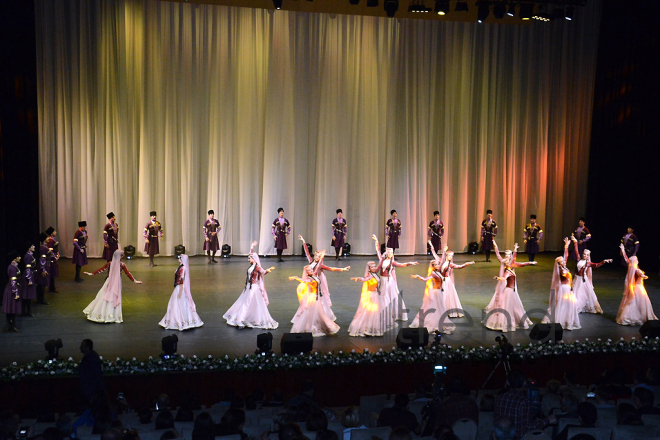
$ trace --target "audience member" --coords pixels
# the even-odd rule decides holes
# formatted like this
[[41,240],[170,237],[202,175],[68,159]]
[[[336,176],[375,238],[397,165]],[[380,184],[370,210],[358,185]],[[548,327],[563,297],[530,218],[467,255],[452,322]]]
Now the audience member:
[[578,405],[577,412],[577,417],[581,423],[579,425],[571,424],[565,426],[563,430],[556,435],[553,439],[558,440],[568,440],[568,435],[569,429],[573,427],[578,427],[591,428],[595,427],[597,420],[597,409],[592,403],[588,402],[583,402]]
[[170,405],[170,400],[168,395],[166,394],[160,394],[157,399],[155,407],[157,412],[158,411],[169,411]]
[[243,432],[243,428],[246,419],[244,410],[230,407],[223,415],[220,423],[214,426],[214,436],[240,435],[243,440],[247,439],[247,435]]
[[284,410],[279,412],[273,416],[273,432],[279,432],[279,430],[282,426],[294,423],[295,419],[294,415],[288,410]]
[[292,424],[285,425],[281,426],[278,432],[278,440],[291,440],[298,439],[303,437],[302,432],[297,424],[292,423]]
[[496,397],[494,412],[494,418],[498,418],[504,416],[509,417],[513,422],[516,428],[516,438],[520,438],[526,433],[535,429],[542,429],[548,426],[552,422],[556,422],[552,415],[545,419],[540,419],[533,413],[530,400],[527,396],[526,383],[526,378],[521,372],[513,370],[508,374],[507,383],[508,390]]
[[516,437],[516,428],[511,418],[504,416],[496,418],[493,422],[492,437],[493,440],[514,440]]
[[542,410],[544,416],[548,416],[548,415],[553,413],[553,410],[561,408],[562,402],[562,398],[560,394],[560,385],[559,381],[555,380],[549,380],[546,384],[546,392],[541,396]]
[[103,379],[102,364],[100,357],[97,352],[93,350],[93,341],[89,339],[85,339],[81,342],[80,349],[83,357],[79,365],[79,373],[81,390],[84,403],[88,404],[96,392],[105,391],[105,384]]
[[315,386],[313,382],[308,380],[303,383],[300,393],[290,399],[287,403],[286,407],[292,410],[296,415],[296,422],[304,422],[309,414],[310,411],[315,410],[319,410],[323,409],[314,401],[315,390]]
[[212,417],[208,412],[205,411],[198,414],[194,421],[194,428],[207,428],[212,429],[214,425],[214,423]]
[[310,432],[314,432],[327,429],[328,425],[327,415],[321,410],[313,410],[308,414],[306,421],[306,431]]
[[463,418],[468,418],[474,421],[478,424],[479,420],[479,409],[477,403],[469,395],[469,390],[464,381],[459,378],[450,379],[447,389],[448,397],[439,404],[435,415],[436,425],[441,424],[445,424],[451,427],[457,421]]
[[153,415],[152,411],[148,408],[142,408],[137,411],[137,414],[139,418],[140,424],[149,424],[151,423],[153,419]]
[[355,429],[366,429],[366,426],[360,425],[360,421],[359,412],[356,407],[350,407],[342,412],[340,419],[342,426],[345,428],[343,432],[343,440],[350,440],[351,435],[351,431]]
[[402,426],[413,432],[417,431],[419,424],[414,414],[408,410],[409,399],[408,395],[402,393],[395,396],[394,406],[390,408],[384,408],[381,412],[378,419],[378,426],[389,426],[395,428]]
[[410,430],[404,426],[398,426],[400,427],[393,428],[392,432],[390,433],[389,440],[412,440],[412,435]]
[[660,414],[660,408],[654,407],[654,393],[647,388],[637,387],[634,392],[633,396],[639,415],[650,414]]
[[633,426],[639,426],[643,424],[640,415],[637,410],[634,406],[628,403],[622,403],[617,406],[616,412],[617,418],[617,425],[620,426],[632,425]]
[[184,406],[181,406],[178,410],[175,419],[175,421],[180,422],[190,422],[194,421],[194,413],[192,409],[188,407]]
[[172,414],[169,410],[162,410],[156,417],[154,427],[155,430],[174,429],[174,418]]

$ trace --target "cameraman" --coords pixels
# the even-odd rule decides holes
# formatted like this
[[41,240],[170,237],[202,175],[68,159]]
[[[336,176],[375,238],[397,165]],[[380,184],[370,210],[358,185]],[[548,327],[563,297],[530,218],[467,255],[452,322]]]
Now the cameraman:
[[479,420],[479,409],[477,403],[470,396],[470,392],[464,381],[459,378],[453,378],[449,383],[447,389],[448,397],[439,404],[437,408],[437,413],[435,419],[436,426],[443,424],[451,427],[457,421],[464,418],[468,418],[474,421],[478,426]]
[[555,417],[551,415],[547,418],[543,419],[538,419],[532,409],[532,403],[528,397],[526,386],[527,380],[524,374],[518,371],[512,371],[508,374],[507,381],[507,391],[497,396],[495,402],[494,415],[494,419],[501,417],[509,417],[513,422],[516,429],[516,439],[520,439],[523,435],[532,430],[537,429],[543,429],[551,424],[556,423]]

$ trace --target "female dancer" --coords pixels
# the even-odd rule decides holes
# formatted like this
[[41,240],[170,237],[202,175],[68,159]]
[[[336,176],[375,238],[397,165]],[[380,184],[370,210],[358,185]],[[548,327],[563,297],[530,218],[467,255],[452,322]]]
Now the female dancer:
[[491,308],[488,313],[487,318],[484,324],[487,328],[504,332],[510,331],[514,331],[519,327],[526,329],[532,324],[531,320],[527,317],[518,293],[516,280],[516,276],[514,268],[531,265],[535,265],[537,261],[518,263],[513,260],[513,254],[502,259],[504,266],[503,276],[493,277],[500,282],[504,282],[506,287],[500,292],[496,291]]
[[443,323],[447,313],[442,296],[443,294],[442,287],[444,282],[444,278],[441,272],[442,268],[441,262],[435,259],[431,261],[430,273],[426,278],[415,274],[411,274],[411,278],[416,278],[426,282],[426,287],[421,308],[411,324],[410,328],[420,328],[420,323],[428,329],[429,333],[443,333],[450,334],[456,328],[451,322]]
[[448,252],[448,246],[443,247],[442,259],[438,259],[437,255],[431,242],[429,241],[434,258],[440,262],[440,268],[439,273],[442,279],[441,294],[440,298],[444,305],[444,309],[448,311],[451,318],[464,317],[462,306],[458,297],[457,292],[455,287],[453,269],[461,269],[476,263],[473,261],[467,262],[461,265],[457,265],[453,263],[454,252]]
[[566,265],[566,261],[568,257],[568,251],[569,239],[565,238],[564,255],[556,258],[554,267],[549,304],[548,313],[541,322],[546,323],[552,322],[561,324],[564,330],[572,330],[581,328],[578,314],[578,310],[576,298],[572,288],[572,276]]
[[253,241],[248,258],[250,265],[248,269],[244,289],[239,297],[223,316],[228,325],[235,326],[242,328],[276,329],[279,325],[270,315],[267,307],[269,302],[264,282],[264,276],[274,270],[274,266],[266,270],[262,268],[258,255],[254,252],[257,242]]
[[397,267],[406,267],[410,265],[418,265],[418,262],[397,263],[394,259],[392,248],[387,248],[385,255],[381,255],[377,236],[371,235],[374,240],[379,262],[377,269],[380,276],[380,291],[384,298],[385,304],[392,309],[392,315],[394,320],[408,321],[406,307],[401,292],[399,291],[395,269]]
[[321,253],[318,251],[314,253],[314,258],[311,257],[307,246],[303,237],[300,234],[298,237],[302,242],[308,261],[312,267],[312,271],[316,271],[316,266],[319,266],[318,277],[320,282],[319,287],[322,294],[320,298],[325,312],[328,317],[334,321],[337,319],[331,308],[332,304],[326,276],[325,275],[325,270],[332,271],[343,271],[350,270],[350,266],[343,268],[334,268],[324,265],[322,260]]
[[180,264],[175,272],[174,281],[174,289],[169,301],[166,314],[158,324],[166,329],[177,330],[181,331],[192,328],[201,327],[203,323],[196,311],[195,303],[192,298],[190,286],[190,279],[189,256],[182,254],[178,256]]
[[573,234],[571,238],[575,245],[574,249],[576,259],[578,260],[577,267],[577,275],[574,280],[573,285],[573,289],[576,298],[578,313],[586,312],[587,313],[597,313],[602,314],[603,312],[595,293],[592,278],[592,268],[596,268],[600,267],[606,263],[610,263],[614,260],[610,259],[604,260],[599,263],[592,263],[590,257],[591,251],[587,249],[584,250],[581,259],[578,253],[577,240]]
[[[293,276],[288,279],[300,281],[300,283],[297,289],[297,294],[301,305],[292,320],[293,325],[290,333],[302,333],[311,332],[313,337],[317,337],[334,334],[338,332],[340,327],[331,320],[326,314],[320,298],[324,294],[319,289],[320,283],[318,272],[320,265],[311,266],[311,264],[304,267],[302,278]],[[320,260],[325,255],[325,251],[321,251]]]
[[[496,286],[495,292],[489,303],[485,309],[486,313],[493,309],[498,301],[498,297],[503,291],[506,287],[506,281],[499,281],[499,279],[504,278],[506,266],[505,260],[508,259],[511,263],[515,261],[517,255],[518,243],[515,243],[513,252],[510,250],[505,250],[505,255],[503,259],[500,254],[499,249],[494,239],[493,241],[493,245],[495,252],[497,258],[500,263],[500,268],[498,277],[496,277],[498,280]],[[520,303],[520,307],[522,307],[522,303]]]
[[366,267],[364,277],[354,277],[350,280],[363,283],[359,306],[355,315],[348,329],[349,336],[382,336],[388,328],[382,312],[386,305],[383,301],[379,287],[380,278],[377,273],[377,266],[373,261],[369,261]]
[[625,288],[622,301],[616,319],[617,324],[624,325],[641,325],[650,320],[657,320],[647,293],[645,289],[643,280],[648,278],[643,271],[638,268],[638,260],[636,256],[628,257],[625,252],[625,247],[621,243],[622,255],[628,265],[628,269],[625,281]]
[[121,262],[124,252],[118,249],[113,253],[111,262],[106,263],[103,267],[92,273],[85,272],[86,275],[93,276],[108,270],[109,274],[94,300],[83,310],[88,320],[101,323],[122,323],[123,321],[121,302],[122,298],[122,290],[121,271],[123,270],[130,280],[137,284],[142,284],[142,282],[136,280],[128,270],[125,264]]

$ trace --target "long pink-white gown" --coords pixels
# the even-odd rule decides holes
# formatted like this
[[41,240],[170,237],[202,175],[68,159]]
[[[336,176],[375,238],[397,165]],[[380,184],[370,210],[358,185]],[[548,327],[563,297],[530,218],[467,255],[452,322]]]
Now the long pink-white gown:
[[575,296],[578,313],[595,313],[602,314],[603,311],[598,301],[591,279],[587,277],[578,276],[575,277],[573,285],[573,289]]
[[167,329],[182,331],[193,328],[200,327],[204,324],[196,311],[196,307],[191,294],[190,287],[190,280],[189,276],[190,272],[188,256],[184,254],[180,256],[181,264],[176,272],[176,285],[170,298],[167,310],[165,315],[159,323],[159,325]]
[[[447,310],[445,306],[445,301],[442,300],[443,293],[440,287],[442,283],[441,278],[438,273],[434,271],[426,280],[426,286],[423,298],[422,306],[410,325],[411,328],[418,328],[421,326],[426,327],[430,334],[432,332],[450,334],[455,330],[455,325],[448,320]],[[440,320],[443,319],[442,326]]]
[[239,297],[223,316],[228,325],[234,326],[242,328],[274,329],[278,328],[278,322],[273,319],[270,314],[268,308],[268,298],[263,281],[263,277],[267,272],[259,264],[253,264],[248,270],[247,280],[253,279],[251,284],[248,280],[244,289]]
[[317,281],[312,279],[305,279],[299,285],[297,289],[298,296],[301,306],[292,319],[293,326],[290,333],[312,333],[312,337],[318,337],[335,334],[339,331],[340,327],[329,318],[326,313],[322,302],[317,294]]
[[[527,316],[517,291],[515,272],[511,269],[506,269],[504,273],[506,287],[500,292],[496,293],[496,299],[484,324],[489,329],[505,332],[510,331],[514,331],[520,328],[528,329],[532,322]],[[517,267],[526,265],[529,263],[515,263]]]
[[384,298],[378,291],[378,280],[373,276],[368,274],[368,275],[357,280],[363,283],[359,306],[348,328],[349,336],[357,337],[376,336],[383,336],[388,329],[392,321],[384,312],[385,306]]
[[633,283],[627,284],[624,294],[616,319],[617,324],[624,325],[634,325],[632,326],[642,325],[649,320],[656,320],[658,319],[654,313],[652,306],[644,285],[642,276],[643,272],[636,268]]

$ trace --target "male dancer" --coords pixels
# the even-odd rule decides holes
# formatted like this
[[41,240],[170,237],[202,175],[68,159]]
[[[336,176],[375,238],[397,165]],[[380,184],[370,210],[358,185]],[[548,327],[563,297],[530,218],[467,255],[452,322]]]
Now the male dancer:
[[391,218],[387,220],[385,227],[386,245],[387,248],[391,248],[393,253],[399,247],[399,237],[401,234],[402,226],[401,221],[397,219],[397,215],[398,215],[396,210],[390,210]]
[[540,226],[536,222],[537,216],[533,214],[530,217],[530,223],[526,225],[526,226],[523,232],[524,243],[526,243],[526,251],[528,254],[529,261],[535,261],[535,256],[539,251],[539,243],[543,238],[543,231]]
[[207,211],[208,217],[203,226],[203,230],[205,241],[203,249],[206,251],[209,259],[207,264],[218,263],[215,259],[215,252],[220,248],[217,234],[222,229],[219,221],[214,218],[214,210]]
[[102,257],[108,262],[111,262],[114,252],[119,248],[118,233],[118,225],[116,222],[116,218],[115,213],[111,212],[106,215],[109,221],[104,227],[103,234],[104,245],[104,249]]
[[[427,233],[428,237],[432,244],[434,249],[442,249],[441,239],[444,234],[444,226],[442,221],[440,221],[439,211],[435,210],[434,213],[434,220],[431,221],[428,227]],[[430,252],[430,246],[426,246],[429,248]]]
[[22,305],[22,311],[21,316],[34,317],[31,311],[31,301],[36,298],[36,283],[37,278],[36,265],[36,260],[34,256],[35,245],[31,243],[26,243],[24,247],[27,248],[23,261],[25,265],[20,287],[20,293]]
[[45,305],[50,305],[45,299],[45,288],[50,285],[50,265],[51,253],[46,243],[48,236],[46,233],[41,233],[39,237],[39,241],[41,244],[38,255],[37,264],[37,303]]
[[[589,229],[585,225],[585,218],[580,216],[579,221],[579,225],[576,229],[573,234],[576,238],[578,242],[574,242],[574,246],[577,246],[577,255],[581,256],[586,248],[587,246],[587,241],[591,240],[591,235]],[[577,259],[575,256],[575,251],[570,256],[570,258]]]
[[150,267],[156,266],[154,263],[154,256],[159,253],[159,243],[158,238],[163,239],[164,232],[162,228],[161,223],[156,220],[157,215],[156,211],[150,211],[150,220],[145,227],[143,233],[145,240],[144,252],[149,255]]
[[55,285],[55,278],[59,276],[59,268],[58,261],[60,257],[59,250],[59,242],[55,238],[57,235],[57,231],[51,226],[45,231],[48,236],[46,243],[51,253],[50,264],[50,270],[49,268],[50,277],[49,292],[53,293],[57,293]]
[[86,245],[88,237],[86,230],[86,221],[78,221],[78,230],[74,233],[73,243],[74,247],[73,254],[72,263],[76,265],[75,280],[77,282],[81,282],[85,280],[80,277],[81,267],[88,264],[88,259],[86,251]]
[[337,216],[332,222],[332,246],[335,248],[336,254],[335,260],[339,260],[343,252],[343,248],[345,239],[347,232],[347,223],[343,216],[343,212],[341,209],[337,209],[336,212]]
[[12,251],[6,256],[9,263],[7,270],[8,282],[4,290],[3,299],[2,310],[6,315],[6,319],[8,324],[7,329],[8,332],[21,332],[16,326],[16,315],[21,314],[22,308],[22,304],[20,294],[20,286],[21,272],[18,266],[21,258],[16,251]]
[[[633,256],[636,256],[639,249],[639,242],[637,237],[634,233],[634,229],[631,227],[627,227],[627,234],[623,237],[621,241],[624,246],[626,256],[629,258]],[[626,267],[628,266],[626,259],[622,257],[622,265]]]
[[284,216],[284,211],[282,207],[277,210],[278,214],[278,218],[273,221],[271,231],[275,241],[275,247],[277,251],[278,258],[277,262],[283,262],[282,255],[284,249],[287,249],[287,245],[286,236],[291,233],[291,227],[290,223]]
[[493,247],[493,242],[497,234],[498,230],[497,224],[493,219],[492,210],[488,209],[487,212],[487,218],[482,221],[481,227],[482,249],[486,254],[486,262],[490,262],[490,254]]

